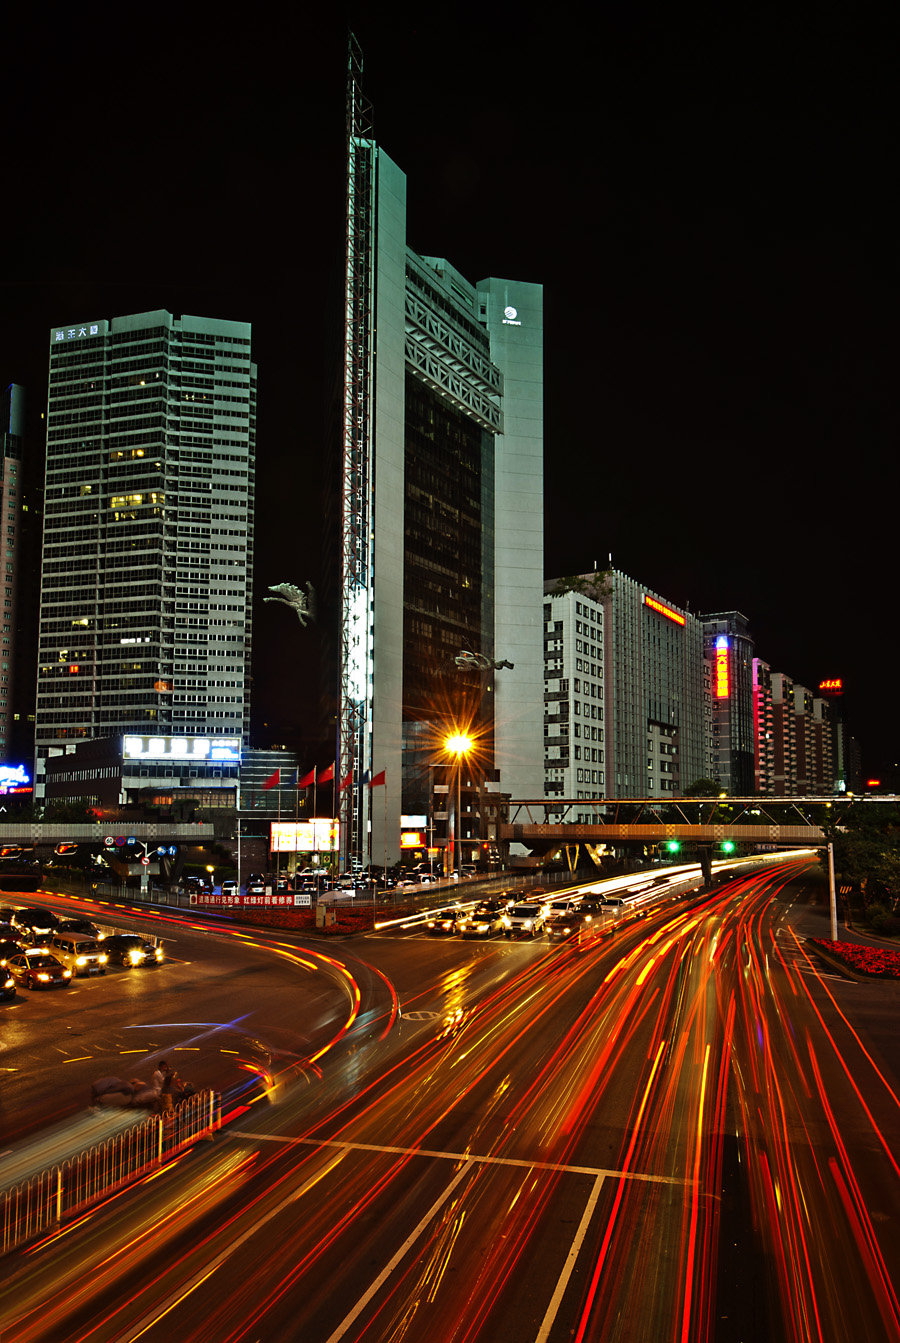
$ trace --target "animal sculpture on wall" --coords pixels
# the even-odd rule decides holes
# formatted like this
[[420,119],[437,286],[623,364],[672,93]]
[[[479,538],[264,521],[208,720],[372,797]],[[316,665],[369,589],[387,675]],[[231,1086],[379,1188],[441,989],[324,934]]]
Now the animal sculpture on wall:
[[282,602],[296,612],[301,625],[305,627],[307,620],[316,621],[316,602],[315,591],[312,584],[307,581],[305,593],[299,586],[289,583],[282,583],[269,586],[268,591],[277,595],[263,598],[264,602]]

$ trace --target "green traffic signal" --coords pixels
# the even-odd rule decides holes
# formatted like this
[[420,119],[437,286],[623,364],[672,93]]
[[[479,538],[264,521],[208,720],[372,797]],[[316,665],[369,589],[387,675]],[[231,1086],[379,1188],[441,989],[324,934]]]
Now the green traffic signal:
[[674,839],[667,841],[666,847],[668,852],[673,853],[681,852],[680,851],[681,846],[679,841]]
[[735,843],[729,839],[722,842],[722,849],[724,853],[729,854],[735,851]]

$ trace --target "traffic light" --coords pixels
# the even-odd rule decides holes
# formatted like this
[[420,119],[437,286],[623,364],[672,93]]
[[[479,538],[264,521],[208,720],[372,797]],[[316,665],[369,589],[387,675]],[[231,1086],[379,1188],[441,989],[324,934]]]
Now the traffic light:
[[666,851],[674,854],[680,852],[681,845],[679,840],[672,839],[666,842]]
[[730,840],[724,840],[722,844],[722,849],[725,854],[730,854],[734,852],[735,848],[735,843]]

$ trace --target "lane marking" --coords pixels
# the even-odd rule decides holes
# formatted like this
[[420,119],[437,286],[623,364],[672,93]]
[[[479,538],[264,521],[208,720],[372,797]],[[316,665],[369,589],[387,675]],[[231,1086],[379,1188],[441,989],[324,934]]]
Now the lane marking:
[[598,1174],[588,1200],[576,1234],[572,1242],[555,1290],[535,1339],[535,1343],[543,1343],[548,1338],[573,1271],[597,1203],[605,1178],[605,1174]]
[[414,1243],[421,1237],[440,1209],[460,1182],[469,1172],[470,1166],[467,1162],[429,1209],[389,1262],[338,1327],[329,1337],[326,1343],[338,1343],[405,1256]]
[[538,1171],[545,1171],[625,1179],[676,1186],[690,1186],[694,1181],[683,1178],[584,1166],[476,1154],[469,1152],[459,1152],[350,1142],[337,1140],[283,1137],[278,1135],[256,1134],[246,1130],[229,1129],[226,1136],[254,1141],[279,1143],[297,1146],[302,1145],[320,1148],[331,1147],[349,1151],[373,1152],[377,1154],[428,1157],[456,1162],[514,1167]]

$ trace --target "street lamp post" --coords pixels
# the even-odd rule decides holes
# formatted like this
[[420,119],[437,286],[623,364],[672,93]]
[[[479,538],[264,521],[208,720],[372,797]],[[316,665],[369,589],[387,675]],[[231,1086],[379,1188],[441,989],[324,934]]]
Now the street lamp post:
[[463,733],[456,733],[448,736],[445,741],[445,747],[450,754],[455,755],[457,764],[457,778],[456,803],[453,838],[456,851],[456,868],[458,878],[461,882],[462,870],[461,818],[461,781],[463,764],[473,744],[472,739]]

